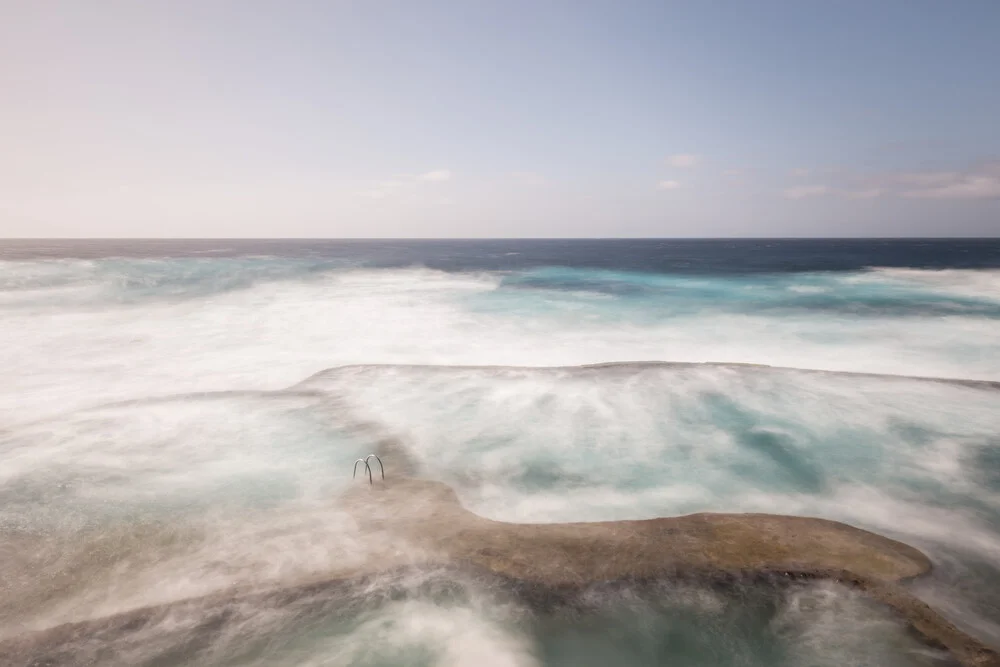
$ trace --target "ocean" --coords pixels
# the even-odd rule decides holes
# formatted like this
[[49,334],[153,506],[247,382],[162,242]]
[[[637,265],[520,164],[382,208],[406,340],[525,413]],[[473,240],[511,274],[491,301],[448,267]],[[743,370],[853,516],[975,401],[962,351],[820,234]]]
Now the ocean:
[[[907,587],[966,632],[1000,647],[1000,298],[1000,240],[635,240],[148,240],[0,240],[0,523],[0,639],[157,604],[320,579],[332,569],[365,564],[356,526],[330,502],[351,486],[354,460],[391,445],[386,478],[404,472],[451,485],[466,508],[492,520],[537,524],[647,518],[705,512],[762,512],[834,519],[905,542],[928,554],[934,570]],[[895,617],[849,590],[818,583],[765,599],[686,586],[616,594],[587,612],[541,615],[476,582],[460,582],[456,593],[427,593],[423,582],[366,607],[297,629],[274,625],[275,610],[249,610],[239,632],[270,639],[248,650],[244,634],[222,634],[197,651],[173,655],[155,629],[120,664],[197,665],[743,665],[944,664],[941,657],[913,640]]]

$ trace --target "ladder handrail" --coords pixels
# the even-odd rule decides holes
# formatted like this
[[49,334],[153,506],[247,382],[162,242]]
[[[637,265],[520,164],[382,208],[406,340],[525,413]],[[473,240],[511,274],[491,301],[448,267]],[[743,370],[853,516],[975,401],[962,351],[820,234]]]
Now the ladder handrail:
[[385,478],[384,471],[384,466],[379,456],[373,453],[366,456],[364,460],[367,466],[368,460],[373,457],[379,462],[381,475],[381,478],[384,482]]
[[[365,460],[360,458],[355,461],[353,474],[352,475],[352,479],[356,478],[357,467],[358,463],[363,463],[368,473],[370,485],[373,485],[372,472],[366,458]],[[384,477],[384,471],[383,473],[383,479]]]

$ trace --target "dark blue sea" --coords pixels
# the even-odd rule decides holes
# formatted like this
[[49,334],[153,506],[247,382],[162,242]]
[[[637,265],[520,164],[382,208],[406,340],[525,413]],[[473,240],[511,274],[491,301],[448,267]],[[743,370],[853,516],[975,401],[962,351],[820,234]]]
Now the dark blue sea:
[[660,273],[737,274],[863,270],[877,267],[927,269],[984,269],[1000,267],[1000,239],[966,239],[545,239],[443,240],[298,240],[294,239],[158,240],[0,240],[0,258],[12,260],[53,259],[155,258],[272,256],[312,261],[341,262],[376,268],[398,268],[420,266],[445,271],[495,271],[555,267]]

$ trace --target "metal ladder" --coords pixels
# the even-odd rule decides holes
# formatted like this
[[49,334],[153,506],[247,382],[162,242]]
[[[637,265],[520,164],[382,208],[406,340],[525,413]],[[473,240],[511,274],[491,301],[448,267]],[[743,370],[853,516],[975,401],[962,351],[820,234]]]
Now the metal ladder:
[[369,464],[369,459],[374,458],[378,461],[380,468],[381,478],[383,482],[385,478],[384,471],[384,466],[380,458],[375,454],[373,453],[364,458],[360,458],[355,461],[353,474],[352,475],[352,479],[356,478],[357,469],[359,463],[363,463],[368,474],[370,485],[371,487],[373,484],[373,480],[372,471]]

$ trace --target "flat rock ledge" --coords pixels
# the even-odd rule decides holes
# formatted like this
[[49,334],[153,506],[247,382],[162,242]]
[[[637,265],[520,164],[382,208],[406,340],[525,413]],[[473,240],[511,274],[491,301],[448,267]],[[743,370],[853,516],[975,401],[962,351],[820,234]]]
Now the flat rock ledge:
[[342,499],[344,508],[356,519],[367,555],[363,566],[342,570],[325,579],[266,591],[228,592],[51,628],[0,642],[0,665],[61,667],[103,664],[136,664],[152,640],[163,646],[156,663],[165,665],[164,655],[193,656],[212,642],[227,624],[240,624],[242,615],[253,609],[289,609],[314,615],[344,609],[351,590],[372,589],[372,582],[406,570],[435,568],[492,578],[532,607],[546,607],[591,585],[618,582],[696,581],[717,584],[763,581],[830,580],[855,588],[894,610],[927,645],[946,650],[964,667],[1000,667],[1000,654],[960,630],[898,583],[930,571],[931,563],[918,549],[876,534],[830,520],[761,514],[702,514],[644,520],[554,524],[515,524],[488,520],[465,509],[450,486],[433,481],[400,478],[352,488]]

